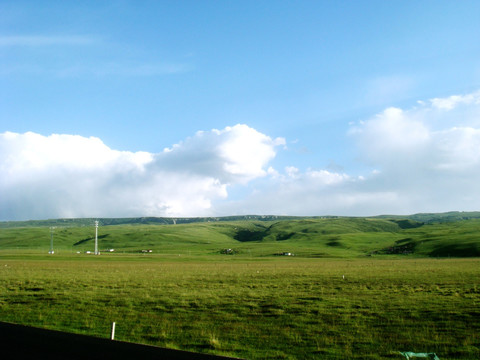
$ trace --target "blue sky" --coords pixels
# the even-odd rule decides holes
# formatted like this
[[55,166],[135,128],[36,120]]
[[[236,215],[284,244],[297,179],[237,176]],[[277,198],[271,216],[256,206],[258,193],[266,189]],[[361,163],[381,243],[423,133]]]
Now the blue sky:
[[0,160],[0,220],[87,216],[210,216],[260,213],[302,215],[367,215],[429,211],[478,210],[479,151],[480,27],[478,23],[479,1],[191,1],[1,1],[0,6]]

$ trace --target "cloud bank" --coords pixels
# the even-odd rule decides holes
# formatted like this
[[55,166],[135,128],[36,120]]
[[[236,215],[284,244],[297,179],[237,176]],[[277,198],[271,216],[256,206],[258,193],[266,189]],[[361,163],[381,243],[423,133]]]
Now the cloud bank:
[[45,136],[33,133],[20,134],[8,132],[0,134],[0,169],[3,175],[0,180],[0,219],[7,220],[66,217],[180,216],[193,216],[209,214],[213,200],[226,198],[228,185],[243,184],[256,178],[266,176],[265,166],[275,155],[277,146],[284,144],[283,138],[273,139],[245,125],[237,125],[226,129],[201,132],[159,153],[117,151],[109,148],[99,138],[68,135],[56,135]]
[[300,215],[354,215],[363,216],[383,214],[409,214],[419,212],[438,212],[456,210],[480,210],[480,102],[480,91],[471,94],[432,99],[409,109],[388,108],[371,118],[353,125],[347,135],[347,139],[354,142],[357,148],[358,160],[370,169],[360,176],[323,169],[309,169],[303,172],[292,166],[286,168],[282,173],[276,172],[269,182],[261,184],[249,198],[233,203],[223,204],[223,211],[228,213],[238,209],[248,209],[252,213],[266,213]]
[[[65,217],[187,216],[212,216],[242,214],[347,215],[405,214],[419,212],[435,212],[455,210],[480,210],[480,92],[419,102],[411,109],[389,108],[370,118],[351,126],[344,140],[354,142],[358,151],[358,160],[368,169],[361,175],[331,169],[313,168],[302,171],[293,164],[278,171],[270,165],[280,149],[285,149],[286,139],[269,137],[246,125],[237,125],[220,130],[202,131],[158,153],[120,151],[109,148],[99,138],[70,135],[55,135],[45,136],[29,132],[24,134],[6,132],[0,135],[0,220],[11,220]],[[230,197],[231,189],[247,189],[241,197]]]

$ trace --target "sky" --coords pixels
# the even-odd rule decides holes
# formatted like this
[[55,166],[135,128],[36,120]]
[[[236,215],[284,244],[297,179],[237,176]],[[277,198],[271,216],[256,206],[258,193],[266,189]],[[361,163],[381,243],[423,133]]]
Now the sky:
[[234,1],[45,1],[1,0],[0,5],[0,221],[81,217],[191,217],[241,215],[360,216],[480,210],[480,48],[479,1],[406,0],[326,1]]

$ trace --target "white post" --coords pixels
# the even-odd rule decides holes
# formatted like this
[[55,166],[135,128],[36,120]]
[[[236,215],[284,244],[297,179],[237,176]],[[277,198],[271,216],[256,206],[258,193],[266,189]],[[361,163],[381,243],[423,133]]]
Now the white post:
[[111,340],[114,340],[115,332],[115,322],[112,323],[111,336]]
[[50,227],[50,232],[51,236],[50,241],[50,249],[49,254],[54,254],[53,245],[53,232],[55,228],[56,227]]
[[100,222],[96,221],[95,222],[95,247],[94,254],[96,255],[100,254],[98,252],[98,223]]

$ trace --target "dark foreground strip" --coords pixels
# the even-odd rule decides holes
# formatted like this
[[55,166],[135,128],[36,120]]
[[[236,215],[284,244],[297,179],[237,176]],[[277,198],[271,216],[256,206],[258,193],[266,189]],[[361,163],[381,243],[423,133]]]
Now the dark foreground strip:
[[233,358],[182,351],[151,346],[93,337],[84,335],[74,334],[26,326],[0,322],[0,356],[1,360],[14,359],[101,359],[131,359],[135,360],[152,359],[166,359],[181,360],[185,359],[212,360],[224,360]]

